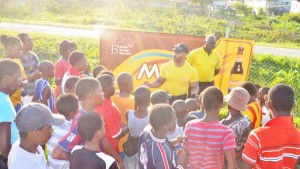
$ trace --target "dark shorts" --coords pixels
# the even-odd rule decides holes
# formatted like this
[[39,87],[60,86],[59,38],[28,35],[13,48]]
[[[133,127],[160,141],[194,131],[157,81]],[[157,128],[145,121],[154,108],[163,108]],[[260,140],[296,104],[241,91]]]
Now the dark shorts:
[[202,91],[211,86],[214,86],[215,85],[214,82],[199,82],[199,90],[198,94],[200,94]]

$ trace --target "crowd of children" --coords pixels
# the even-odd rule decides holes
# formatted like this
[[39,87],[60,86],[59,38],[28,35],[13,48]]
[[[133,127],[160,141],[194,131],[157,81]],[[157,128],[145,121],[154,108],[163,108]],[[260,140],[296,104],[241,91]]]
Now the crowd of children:
[[[256,168],[269,169],[298,168],[300,156],[300,131],[294,126],[291,113],[295,104],[294,91],[290,86],[283,84],[278,84],[270,88],[264,87],[258,89],[252,82],[246,82],[232,89],[225,97],[218,87],[208,87],[200,93],[197,99],[189,98],[185,100],[175,99],[170,94],[163,90],[152,91],[146,86],[141,86],[134,88],[132,75],[123,71],[115,77],[113,73],[101,65],[96,66],[90,74],[86,71],[89,67],[86,55],[82,52],[76,50],[76,42],[65,40],[59,46],[61,57],[55,64],[49,61],[39,61],[38,57],[32,50],[33,43],[30,35],[23,33],[17,37],[2,36],[1,41],[6,51],[4,58],[0,60],[0,169],[109,169],[181,169],[185,168],[192,169],[201,168],[216,169],[235,169],[240,168],[245,169]],[[224,119],[219,119],[221,109],[226,109],[228,113]],[[49,79],[55,78],[56,87],[53,91]]]

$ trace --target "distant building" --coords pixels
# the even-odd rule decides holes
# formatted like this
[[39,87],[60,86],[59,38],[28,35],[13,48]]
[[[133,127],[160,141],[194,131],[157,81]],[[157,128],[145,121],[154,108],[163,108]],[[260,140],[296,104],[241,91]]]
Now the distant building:
[[291,4],[291,8],[290,12],[293,13],[300,13],[300,1],[294,0],[293,0]]
[[245,4],[252,7],[256,11],[254,12],[258,12],[258,9],[261,8],[267,13],[271,15],[274,14],[276,15],[290,12],[291,8],[291,4],[292,0],[245,0]]

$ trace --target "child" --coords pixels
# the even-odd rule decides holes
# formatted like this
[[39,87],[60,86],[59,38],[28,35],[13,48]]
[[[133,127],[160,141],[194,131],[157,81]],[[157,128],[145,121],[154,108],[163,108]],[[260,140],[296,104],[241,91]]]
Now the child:
[[104,100],[102,105],[97,107],[96,110],[101,114],[106,125],[105,126],[106,134],[105,136],[110,143],[117,152],[119,152],[118,146],[119,142],[119,139],[126,135],[129,131],[128,127],[126,126],[122,128],[121,121],[121,116],[119,111],[115,104],[111,101],[111,97],[115,94],[114,80],[112,76],[106,75],[101,75],[97,78],[101,85],[104,93]]
[[187,105],[188,112],[197,111],[199,108],[199,104],[196,99],[192,98],[187,98],[189,99],[185,100],[185,102]]
[[256,101],[257,97],[257,89],[253,83],[249,82],[246,82],[242,84],[239,86],[247,90],[250,95],[250,98],[248,104],[247,110],[242,113],[247,116],[250,120],[252,124],[252,129],[253,129],[257,128],[261,126],[262,118],[262,111],[260,106],[258,102]]
[[[149,118],[147,108],[149,107],[150,103],[150,97],[151,93],[148,87],[142,86],[140,86],[135,90],[134,95],[134,99],[136,107],[135,111],[132,109],[127,111],[126,116],[127,121],[128,119],[128,127],[130,131],[130,135],[135,138],[138,139],[138,138],[144,129],[149,123]],[[125,153],[124,162],[125,168],[132,169],[139,169],[138,162],[138,150],[137,148],[136,150],[136,154],[130,156]],[[138,145],[133,145],[135,146],[138,148]]]
[[117,169],[119,168],[115,160],[111,157],[103,153],[99,148],[99,144],[103,139],[105,135],[105,129],[103,121],[101,116],[95,112],[87,113],[82,115],[78,120],[77,126],[79,135],[82,137],[85,142],[85,146],[76,146],[72,152],[70,162],[70,169],[80,169],[84,168],[91,169]]
[[188,164],[187,168],[217,168],[222,169],[224,161],[224,155],[227,162],[227,169],[235,169],[237,168],[235,160],[235,150],[236,146],[235,139],[234,135],[231,129],[219,123],[219,114],[220,110],[223,106],[223,94],[218,88],[214,87],[208,87],[203,91],[202,96],[202,104],[204,107],[205,115],[203,119],[199,120],[193,120],[189,122],[186,126],[184,133],[187,138],[187,142],[183,146],[188,158]]
[[[131,93],[133,89],[133,80],[132,76],[128,73],[122,72],[124,73],[120,73],[117,78],[117,82],[119,89],[114,96],[112,96],[111,100],[115,103],[119,110],[121,115],[121,121],[122,125],[127,125],[127,121],[125,115],[127,110],[129,109],[133,110],[135,107],[134,99]],[[121,138],[118,146],[120,153],[121,157],[124,157],[123,148],[123,144],[126,142],[128,135],[127,135],[122,138]]]
[[11,101],[14,107],[16,112],[20,109],[22,105],[21,98],[21,87],[25,87],[27,85],[26,74],[23,66],[20,60],[21,55],[23,46],[21,40],[17,37],[2,35],[1,38],[1,42],[3,45],[5,49],[5,58],[11,59],[18,63],[19,66],[21,70],[22,80],[23,80],[21,84],[17,90],[12,94],[10,96]]
[[107,69],[102,65],[97,65],[93,70],[93,77],[96,78],[97,78],[100,73],[105,70]]
[[150,123],[152,127],[149,131],[145,130],[141,135],[139,139],[139,165],[140,169],[154,168],[159,169],[167,169],[165,168],[173,169],[177,168],[182,169],[184,164],[183,162],[181,152],[179,155],[179,162],[177,161],[175,152],[172,147],[169,141],[167,140],[166,135],[169,132],[174,130],[176,126],[176,118],[174,110],[170,105],[164,104],[155,104],[152,109],[149,116]]
[[73,76],[80,77],[78,78],[84,77],[83,71],[84,72],[87,68],[88,64],[87,61],[86,56],[83,52],[77,51],[75,51],[71,53],[69,57],[69,62],[71,65],[70,69],[67,71],[63,77],[61,85],[62,92],[65,93],[64,89],[65,85],[65,83],[68,77]]
[[53,125],[53,134],[51,138],[48,142],[47,144],[48,154],[49,169],[68,169],[69,167],[69,161],[63,160],[59,160],[53,159],[51,155],[53,150],[58,143],[58,141],[62,138],[68,133],[71,128],[72,121],[74,117],[78,111],[79,105],[77,96],[76,96],[72,94],[64,94],[59,96],[56,103],[56,107],[59,113],[65,117],[65,120],[63,124],[59,126],[55,127]]
[[66,81],[64,91],[65,89],[65,93],[74,93],[75,95],[75,86],[78,81],[79,81],[79,77],[73,76],[69,77]]
[[114,81],[115,79],[113,72],[112,72],[108,70],[103,70],[103,72],[102,70],[98,76],[99,77],[101,75],[108,75],[112,77],[113,77]]
[[[58,145],[54,149],[52,153],[52,158],[62,160],[70,160],[71,152],[75,145],[83,145],[83,141],[78,133],[76,125],[77,125],[78,118],[82,115],[86,113],[93,112],[95,111],[96,106],[103,104],[103,94],[101,85],[98,80],[93,78],[83,77],[77,82],[75,91],[78,98],[80,102],[79,111],[73,119],[70,131],[58,142]],[[119,165],[123,167],[123,162],[117,153],[108,142],[105,138],[102,143],[100,143],[103,147],[104,151],[106,152],[114,158],[115,158]]]
[[194,116],[198,118],[198,119],[202,119],[204,116],[204,109],[202,103],[201,105],[202,99],[201,100],[202,97],[201,92],[198,98],[198,101],[197,101],[199,105],[199,111],[195,111],[189,112],[189,116]]
[[250,96],[248,92],[244,88],[238,87],[236,87],[231,90],[229,94],[225,96],[225,101],[228,105],[228,116],[224,119],[221,122],[221,124],[225,125],[232,129],[235,136],[235,140],[237,144],[236,153],[236,159],[238,167],[239,167],[240,169],[242,160],[241,161],[242,152],[244,147],[244,143],[245,143],[251,130],[251,123],[248,117],[243,115],[241,112],[246,110],[247,108],[247,104],[249,100]]
[[261,168],[272,169],[279,168],[277,169],[290,168],[298,168],[300,151],[300,133],[298,129],[294,126],[293,121],[291,114],[292,110],[295,105],[294,91],[289,85],[279,84],[274,86],[269,90],[268,97],[268,103],[267,105],[273,118],[262,127],[256,129],[251,132],[245,145],[242,157],[244,161],[241,169]]
[[[188,108],[187,103],[182,100],[176,100],[172,105],[173,109],[175,110],[177,122],[177,125],[182,128],[182,127],[186,126],[185,125],[186,116],[188,115]],[[183,129],[182,132],[179,134],[182,135],[183,133]]]
[[42,78],[37,81],[35,90],[35,94],[33,98],[33,101],[44,104],[49,107],[52,112],[54,112],[54,98],[50,83],[49,82],[49,78],[55,77],[54,76],[54,70],[55,68],[53,63],[49,61],[44,61],[42,62],[41,62],[38,68],[38,69],[42,74]]
[[64,122],[64,118],[60,115],[53,114],[48,107],[42,104],[38,103],[31,103],[22,107],[16,117],[15,120],[20,136],[20,141],[15,142],[9,154],[8,161],[8,168],[13,169],[48,169],[47,162],[45,158],[43,149],[42,149],[41,145],[45,145],[51,137],[53,130],[51,126],[52,125],[56,126],[60,125]]
[[172,96],[165,91],[163,90],[158,90],[154,91],[151,95],[151,104],[153,105],[162,103],[169,104],[170,99],[172,99]]
[[68,60],[71,53],[76,50],[77,47],[75,42],[74,42],[67,40],[63,40],[59,46],[59,51],[61,55],[61,57],[55,64],[55,82],[56,86],[55,91],[55,97],[58,97],[61,92],[61,84],[65,73],[69,70],[71,66]]
[[19,137],[17,128],[14,120],[16,113],[12,103],[9,97],[9,95],[13,94],[19,87],[22,80],[21,74],[21,70],[17,62],[9,59],[0,60],[0,111],[1,109],[0,118],[0,143],[1,141],[0,148],[0,166],[3,166],[4,169],[7,168],[7,158],[12,145]]
[[262,89],[261,87],[258,93],[258,98],[262,111],[262,125],[266,124],[267,122],[271,120],[271,117],[268,109],[265,103],[266,103],[265,96],[267,96],[270,88],[268,87],[263,87]]

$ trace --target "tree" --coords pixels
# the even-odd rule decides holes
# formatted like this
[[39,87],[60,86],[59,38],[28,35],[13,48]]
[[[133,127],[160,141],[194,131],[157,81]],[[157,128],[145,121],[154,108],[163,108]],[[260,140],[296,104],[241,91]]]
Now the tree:
[[253,8],[248,6],[241,2],[237,2],[233,4],[232,7],[233,8],[235,9],[237,13],[242,14],[245,16],[247,16],[251,13]]

